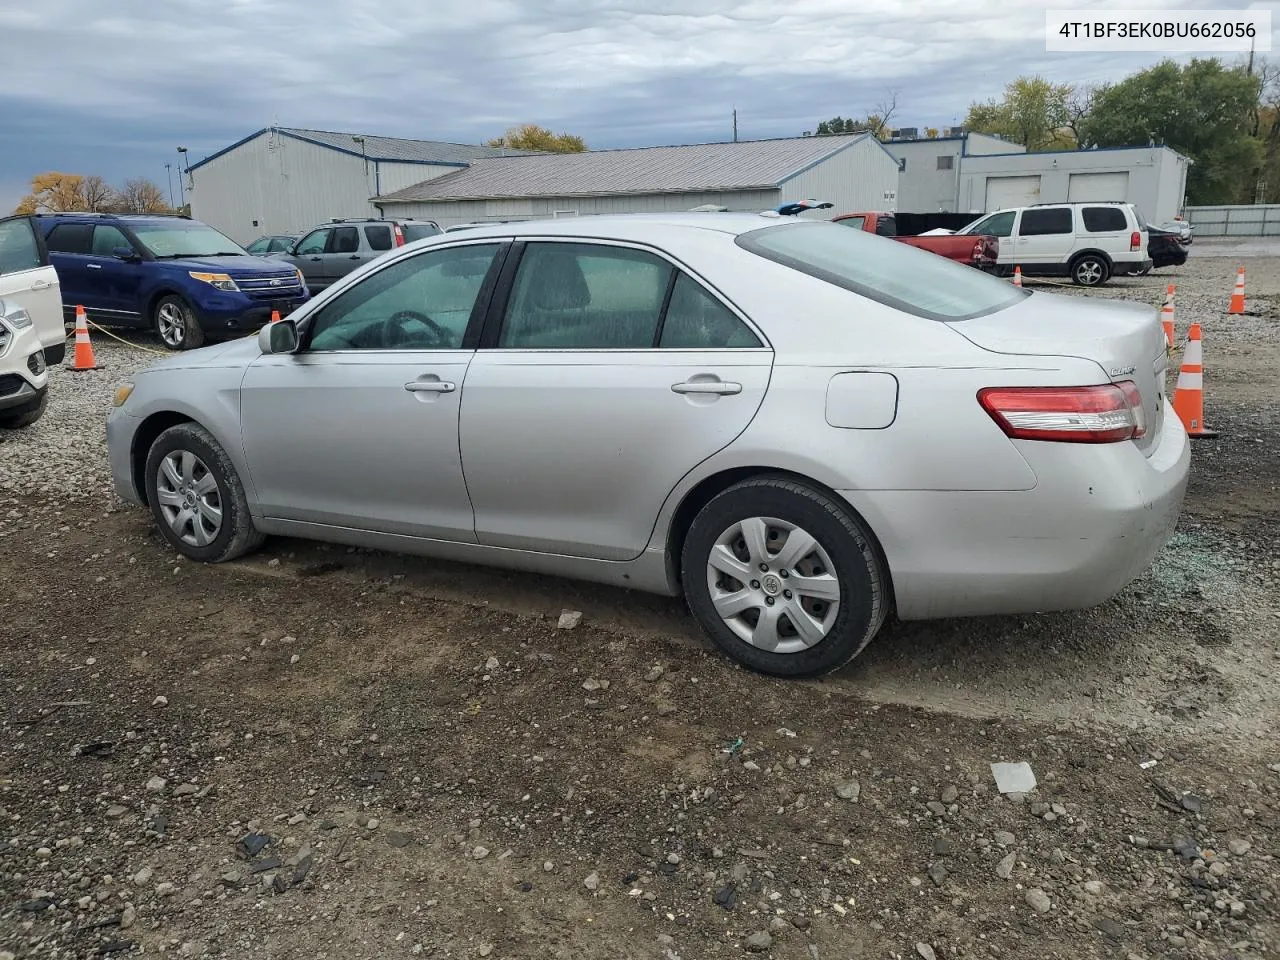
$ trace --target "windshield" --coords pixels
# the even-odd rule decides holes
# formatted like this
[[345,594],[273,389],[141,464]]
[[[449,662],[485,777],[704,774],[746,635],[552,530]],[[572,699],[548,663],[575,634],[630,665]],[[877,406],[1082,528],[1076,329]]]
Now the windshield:
[[227,256],[244,256],[246,251],[230,239],[205,224],[187,221],[176,221],[172,223],[135,223],[131,226],[139,241],[151,254],[160,258]]
[[925,318],[946,321],[964,320],[992,313],[1015,304],[1030,294],[1006,282],[929,252],[832,223],[804,222],[753,230],[738,237],[736,243],[748,251],[895,308]]

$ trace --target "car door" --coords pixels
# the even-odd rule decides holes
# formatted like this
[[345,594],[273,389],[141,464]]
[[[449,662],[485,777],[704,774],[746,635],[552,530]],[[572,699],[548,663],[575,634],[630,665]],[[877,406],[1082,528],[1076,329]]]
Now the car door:
[[502,244],[490,241],[428,250],[390,263],[348,288],[303,323],[301,347],[297,353],[264,355],[248,368],[241,390],[242,440],[256,499],[266,517],[419,537],[475,542],[474,521],[459,457],[458,422],[462,386]]
[[1018,210],[1006,210],[994,213],[980,220],[963,231],[964,235],[980,236],[984,235],[996,237],[999,245],[998,263],[1011,265],[1015,262],[1016,250],[1012,235],[1014,230]]
[[328,228],[320,228],[310,232],[301,239],[287,259],[302,271],[308,287],[313,293],[328,285],[325,272],[324,254],[330,232]]
[[87,268],[92,236],[92,223],[56,223],[46,236],[46,243],[51,262],[55,269],[59,280],[64,311],[69,316],[73,314],[75,305],[83,305],[87,310],[100,308],[98,285],[90,281],[96,279]]
[[[89,256],[86,261],[86,270],[97,271],[93,280],[99,291],[99,310],[107,311],[122,318],[140,318],[139,305],[139,290],[143,277],[143,267],[137,250],[119,227],[108,223],[94,224]],[[115,252],[122,249],[130,250],[137,259],[123,260],[116,257]]]
[[602,242],[535,240],[523,245],[518,266],[504,270],[505,302],[493,310],[481,346],[466,375],[460,425],[462,460],[480,544],[613,560],[631,559],[643,552],[664,499],[690,469],[733,441],[751,422],[763,398],[772,366],[772,352],[744,319],[692,276],[655,251]]
[[1068,206],[1049,206],[1045,207],[1030,207],[1023,209],[1014,238],[1016,262],[1022,265],[1024,270],[1039,273],[1064,272],[1072,250],[1074,232],[1073,209]]
[[24,215],[0,219],[0,299],[17,302],[30,316],[49,363],[60,363],[65,353],[65,334],[58,276],[51,264],[43,239],[33,218]]
[[351,272],[371,257],[364,256],[361,252],[361,241],[359,228],[355,226],[338,226],[330,228],[328,240],[322,258],[326,285],[332,284]]

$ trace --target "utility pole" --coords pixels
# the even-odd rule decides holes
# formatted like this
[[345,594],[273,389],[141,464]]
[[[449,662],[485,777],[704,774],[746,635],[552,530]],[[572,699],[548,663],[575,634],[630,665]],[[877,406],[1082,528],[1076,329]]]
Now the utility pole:
[[733,110],[733,141],[738,143],[738,133],[737,112],[735,107]]
[[173,208],[173,182],[171,169],[172,165],[169,161],[164,164],[166,169],[170,207]]
[[184,173],[183,168],[188,148],[184,146],[179,146],[176,148],[180,158],[178,166],[179,172],[179,176],[178,180],[180,197],[180,206],[185,206]]

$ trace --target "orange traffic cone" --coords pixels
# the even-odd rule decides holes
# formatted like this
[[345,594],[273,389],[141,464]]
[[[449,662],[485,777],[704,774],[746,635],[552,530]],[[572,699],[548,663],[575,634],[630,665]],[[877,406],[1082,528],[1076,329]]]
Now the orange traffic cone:
[[281,316],[279,310],[272,309],[270,321],[272,323],[280,322]]
[[75,343],[73,363],[69,369],[75,371],[86,371],[98,368],[90,340],[85,310],[82,305],[77,305],[76,310]]
[[1173,400],[1173,409],[1182,421],[1188,435],[1193,438],[1217,437],[1219,432],[1205,428],[1203,420],[1203,378],[1201,329],[1199,323],[1193,323],[1190,328]]
[[1238,269],[1234,288],[1230,298],[1228,313],[1230,315],[1245,314],[1245,298],[1244,294],[1245,268],[1241,265]]
[[1022,287],[1023,285],[1020,265],[1016,265],[1013,277],[1013,284],[1018,287]]
[[1167,293],[1161,312],[1161,319],[1168,346],[1173,347],[1175,343],[1176,330],[1175,321],[1175,308],[1174,304],[1175,294],[1175,284],[1168,284]]

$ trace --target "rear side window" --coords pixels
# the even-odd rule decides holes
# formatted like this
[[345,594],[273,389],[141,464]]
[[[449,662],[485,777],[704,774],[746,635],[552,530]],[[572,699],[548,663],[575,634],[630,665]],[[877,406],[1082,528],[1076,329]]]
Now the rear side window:
[[1026,236],[1069,234],[1073,232],[1072,209],[1067,207],[1057,208],[1028,208],[1023,210],[1018,230],[1019,235]]
[[880,217],[876,219],[875,230],[876,235],[886,237],[897,237],[896,220],[892,217]]
[[355,226],[333,228],[330,232],[327,248],[326,253],[357,253],[360,247],[359,232]]
[[1124,213],[1119,207],[1083,207],[1082,212],[1082,219],[1086,232],[1120,232],[1127,230],[1127,221]]
[[42,266],[38,244],[30,221],[24,218],[0,222],[0,275],[21,272]]
[[392,249],[392,235],[390,227],[386,225],[369,225],[364,227],[365,236],[370,248],[376,251],[383,251]]
[[681,272],[677,277],[670,297],[658,345],[662,348],[700,350],[705,349],[761,347],[760,340],[744,323],[700,285]]
[[50,251],[71,254],[83,254],[87,255],[90,251],[92,224],[61,224],[56,226],[47,237],[46,244]]
[[402,230],[406,243],[427,237],[438,235],[443,232],[438,227],[431,223],[420,223],[412,224],[406,223],[402,225]]
[[976,270],[906,244],[886,244],[864,233],[821,222],[802,222],[753,230],[736,237],[737,245],[755,254],[876,301],[917,316],[942,321],[962,320],[989,314],[1016,304],[1030,293]]

